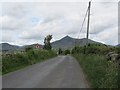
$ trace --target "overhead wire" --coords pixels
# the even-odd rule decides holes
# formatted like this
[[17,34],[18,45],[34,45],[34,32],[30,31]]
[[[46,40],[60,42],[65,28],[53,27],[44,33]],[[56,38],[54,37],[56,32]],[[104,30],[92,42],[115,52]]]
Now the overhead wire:
[[82,25],[80,31],[79,31],[77,39],[78,37],[79,39],[80,34],[83,29],[84,24],[87,16],[88,10],[88,8],[85,14],[85,17],[84,17]]
[[[78,37],[77,38],[79,39],[80,34],[83,29],[84,24],[86,19],[89,8],[88,6],[86,13],[85,14],[85,15],[81,28],[78,34]],[[89,2],[93,2],[91,1],[93,0],[89,1]]]
[[[83,20],[81,27],[78,34],[77,38],[78,40],[83,29],[84,24],[88,13],[89,7],[88,7]],[[76,39],[75,41],[75,46],[76,44]],[[93,2],[91,1],[93,0],[89,1],[89,2]]]

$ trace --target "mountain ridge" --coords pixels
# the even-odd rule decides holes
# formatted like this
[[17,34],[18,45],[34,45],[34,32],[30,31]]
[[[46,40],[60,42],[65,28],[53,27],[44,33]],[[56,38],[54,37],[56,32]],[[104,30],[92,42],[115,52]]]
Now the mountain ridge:
[[0,52],[2,50],[3,51],[16,50],[20,48],[20,46],[14,45],[12,45],[8,43],[1,43],[0,46]]
[[[55,49],[61,48],[65,49],[69,49],[75,46],[75,44],[82,46],[86,45],[86,41],[87,39],[86,38],[76,39],[78,38],[73,38],[67,35],[67,36],[64,37],[59,40],[57,40],[53,42],[51,42],[51,44],[54,50]],[[27,47],[34,47],[35,49],[35,44],[27,45],[22,46],[12,45],[8,43],[2,43],[1,42],[0,47],[2,47],[2,50],[16,50],[23,49]],[[95,40],[88,39],[88,44],[89,43],[94,44],[92,43],[97,44],[102,44],[102,43],[94,41]],[[42,47],[43,49],[43,45],[41,44],[39,44],[41,49]]]
[[[76,44],[82,46],[86,45],[86,41],[87,39],[85,38],[80,39],[74,38],[71,37],[67,35],[68,36],[66,36],[59,40],[55,41],[51,43],[53,48],[57,48],[55,49],[62,48],[69,48],[67,49],[74,47],[75,45]],[[88,38],[88,43],[89,43],[93,44],[91,43],[98,44],[98,43],[101,44],[103,43],[97,42],[89,39]]]

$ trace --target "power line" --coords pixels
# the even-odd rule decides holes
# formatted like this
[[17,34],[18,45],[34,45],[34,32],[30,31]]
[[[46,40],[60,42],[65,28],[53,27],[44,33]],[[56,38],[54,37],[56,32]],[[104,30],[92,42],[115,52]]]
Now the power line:
[[89,9],[88,7],[84,17],[81,28],[79,31],[77,38],[75,41],[75,45],[76,47],[77,39],[79,39],[80,34],[83,28],[87,15]]
[[77,38],[79,38],[81,32],[83,28],[87,15],[89,9],[88,8],[85,14],[85,17],[84,17],[82,25]]
[[[85,14],[85,16],[83,20],[81,28],[78,34],[78,37],[76,37],[79,39],[80,34],[83,29],[83,27],[88,13],[88,19],[87,32],[87,40],[88,38],[89,28],[89,24],[90,12],[90,5],[92,1],[93,0],[89,1],[89,5]],[[77,39],[75,41],[75,46],[76,44]],[[88,44],[88,39],[87,42]]]
[[[85,17],[84,17],[82,25],[80,30],[78,34],[78,37],[76,38],[79,38],[80,34],[83,29],[83,28],[87,15],[88,12],[90,7],[88,6],[87,10],[85,14]],[[91,1],[93,0],[89,1],[89,3],[93,2]]]

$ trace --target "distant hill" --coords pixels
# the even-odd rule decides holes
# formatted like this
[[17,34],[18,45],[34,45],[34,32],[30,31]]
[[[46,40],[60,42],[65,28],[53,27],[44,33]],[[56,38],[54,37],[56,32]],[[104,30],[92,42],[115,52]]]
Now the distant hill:
[[[53,48],[56,49],[61,48],[65,49],[69,49],[75,46],[75,42],[77,45],[83,46],[86,45],[86,41],[87,39],[85,38],[79,39],[73,38],[69,36],[66,36],[61,39],[56,41],[55,41],[51,43]],[[0,47],[0,52],[1,50],[5,51],[18,50],[23,50],[27,47],[31,47],[35,48],[36,44],[27,45],[21,46],[11,45],[7,43],[3,43],[1,44],[0,45],[1,48],[2,46],[2,50]],[[88,40],[88,43],[93,44],[103,44],[89,39]],[[39,48],[43,48],[43,45],[39,44],[37,44],[41,47]]]
[[43,45],[39,44],[30,44],[32,45],[25,45],[20,48],[23,49],[24,49],[28,47],[36,48],[36,45],[37,45],[41,48],[43,48]]
[[120,47],[120,44],[116,45]]
[[[52,47],[57,49],[60,48],[70,48],[74,47],[75,43],[78,45],[82,46],[86,45],[86,41],[87,39],[85,38],[79,39],[73,38],[69,36],[65,36],[65,37],[57,41],[53,42],[52,43]],[[89,39],[88,40],[88,43],[93,44],[103,44]]]
[[15,45],[11,45],[7,43],[1,43],[0,46],[0,51],[7,51],[16,50],[20,48],[20,47]]
[[[28,47],[32,47],[35,48],[36,44],[29,45],[21,46],[12,45],[7,43],[1,43],[0,46],[0,51],[10,51],[23,50]],[[44,47],[42,45],[38,44],[40,47],[40,48]]]

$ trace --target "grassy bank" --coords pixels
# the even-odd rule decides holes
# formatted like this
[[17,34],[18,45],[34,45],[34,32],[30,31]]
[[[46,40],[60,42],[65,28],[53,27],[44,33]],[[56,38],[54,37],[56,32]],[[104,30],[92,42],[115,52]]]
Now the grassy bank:
[[114,63],[106,60],[106,59],[103,55],[91,54],[87,55],[83,54],[74,54],[73,56],[77,59],[83,69],[84,72],[86,73],[87,77],[91,84],[91,87],[96,88],[117,88],[118,86],[118,69],[117,64]]
[[0,56],[0,75],[2,75],[2,56]]
[[51,51],[43,50],[31,50],[27,52],[18,53],[16,54],[12,54],[7,56],[3,56],[2,59],[2,74],[4,74],[17,70],[26,66],[34,64],[38,62],[40,62],[53,57],[56,56],[55,52]]

